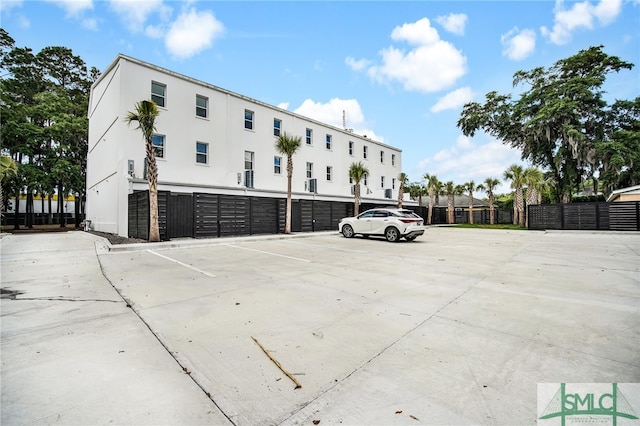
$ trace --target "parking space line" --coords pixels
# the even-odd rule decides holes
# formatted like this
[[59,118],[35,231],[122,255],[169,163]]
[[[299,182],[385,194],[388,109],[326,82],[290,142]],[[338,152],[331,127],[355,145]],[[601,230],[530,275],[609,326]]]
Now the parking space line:
[[152,250],[148,250],[146,251],[150,253],[170,261],[178,264],[185,267],[193,270],[202,274],[215,278],[217,276],[215,275],[197,268],[177,260],[164,255],[158,253]]
[[305,245],[324,248],[327,249],[339,251],[345,251],[350,252],[361,253],[365,254],[369,252],[368,251],[362,250],[350,249],[333,246],[306,243],[297,241],[287,240],[285,241],[289,244],[296,244]]
[[230,244],[226,246],[247,250],[252,251],[253,251],[265,254],[270,255],[287,258],[290,259],[309,263],[311,261],[307,259],[305,259],[289,256],[276,253],[259,250],[235,245],[230,245]]

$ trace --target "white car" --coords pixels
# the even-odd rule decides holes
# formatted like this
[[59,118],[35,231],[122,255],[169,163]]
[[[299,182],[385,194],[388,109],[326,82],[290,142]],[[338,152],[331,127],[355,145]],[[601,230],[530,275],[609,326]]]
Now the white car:
[[384,236],[389,242],[395,242],[404,237],[408,241],[412,241],[419,236],[424,234],[425,230],[422,217],[412,211],[407,209],[389,208],[375,208],[366,211],[355,217],[349,217],[341,219],[338,226],[339,230],[345,238],[350,238],[357,234],[367,237],[371,235],[375,235]]

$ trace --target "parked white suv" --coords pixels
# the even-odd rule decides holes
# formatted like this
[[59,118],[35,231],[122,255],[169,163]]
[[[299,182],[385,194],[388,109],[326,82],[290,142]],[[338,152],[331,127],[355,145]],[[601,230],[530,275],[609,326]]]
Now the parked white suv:
[[394,208],[376,208],[365,211],[356,217],[349,217],[341,219],[338,228],[344,237],[350,238],[357,234],[367,237],[371,235],[377,235],[384,236],[388,241],[393,242],[397,241],[401,238],[405,238],[408,241],[412,241],[419,236],[424,234],[425,230],[422,218],[411,210]]

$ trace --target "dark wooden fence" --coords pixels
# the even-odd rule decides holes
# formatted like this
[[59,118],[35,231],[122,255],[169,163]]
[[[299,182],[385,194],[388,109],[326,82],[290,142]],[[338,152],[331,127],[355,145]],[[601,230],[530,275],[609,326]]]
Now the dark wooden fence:
[[640,202],[626,202],[610,203],[599,202],[595,203],[549,204],[528,206],[529,229],[555,229],[578,230],[604,230],[627,231],[640,231]]
[[[181,237],[204,238],[261,234],[275,234],[284,232],[286,212],[286,198],[280,198],[239,196],[203,193],[181,194],[159,191],[158,195],[160,236],[163,241]],[[291,227],[292,232],[308,232],[337,230],[340,219],[353,215],[354,209],[353,202],[324,201],[316,200],[292,200],[292,210]],[[129,194],[128,203],[128,221],[129,237],[133,238],[148,239],[149,225],[149,211],[148,190]],[[432,220],[432,224],[446,224],[446,208],[434,208]],[[489,211],[476,210],[474,214],[474,223],[489,223]],[[506,211],[496,211],[497,223],[511,223],[513,213]],[[455,223],[468,223],[468,212],[460,209],[455,214]],[[359,212],[389,204],[361,203]],[[427,213],[427,206],[408,207],[426,219]]]

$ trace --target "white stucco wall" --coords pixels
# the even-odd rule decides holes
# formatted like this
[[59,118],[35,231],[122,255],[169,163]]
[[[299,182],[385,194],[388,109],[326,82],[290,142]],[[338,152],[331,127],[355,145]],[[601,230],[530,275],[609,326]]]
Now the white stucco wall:
[[[248,193],[252,195],[278,196],[286,194],[286,156],[282,158],[280,175],[274,173],[275,144],[276,138],[273,134],[274,117],[282,121],[281,130],[301,138],[301,147],[294,157],[292,191],[305,198],[309,196],[343,200],[352,198],[348,170],[353,162],[362,161],[369,170],[368,185],[362,192],[366,198],[385,200],[385,190],[392,187],[392,178],[397,180],[391,199],[396,201],[398,186],[397,178],[402,169],[400,150],[345,131],[175,73],[120,55],[92,87],[89,111],[89,150],[87,172],[87,218],[92,220],[95,229],[127,235],[127,195],[134,189],[146,189],[142,180],[145,154],[141,132],[123,122],[127,112],[133,110],[137,101],[151,98],[151,81],[166,85],[166,103],[156,121],[157,133],[165,136],[164,158],[158,158],[159,189],[183,192]],[[254,151],[254,189],[244,187],[244,151]],[[209,164],[196,163],[196,141],[209,144]],[[306,187],[306,162],[313,163],[313,178],[317,179],[317,195],[310,194]],[[208,118],[196,117],[196,95],[208,97]],[[254,111],[254,125],[252,131],[244,128],[244,109]],[[127,172],[128,159],[135,163],[135,179],[131,179]],[[307,127],[313,130],[313,143],[309,146],[304,141]],[[332,148],[327,150],[325,143],[326,134],[332,135]],[[332,166],[332,180],[326,180],[326,166]],[[349,141],[354,142],[353,156],[348,153]],[[368,159],[362,158],[365,144],[368,148]],[[385,163],[380,162],[380,151],[384,151]],[[381,176],[385,176],[385,188],[381,187]],[[390,163],[395,154],[395,166]],[[238,172],[242,177],[239,185]]]

